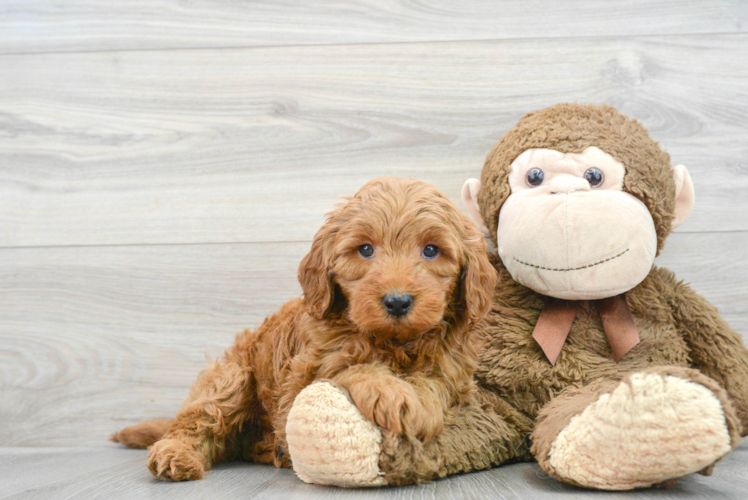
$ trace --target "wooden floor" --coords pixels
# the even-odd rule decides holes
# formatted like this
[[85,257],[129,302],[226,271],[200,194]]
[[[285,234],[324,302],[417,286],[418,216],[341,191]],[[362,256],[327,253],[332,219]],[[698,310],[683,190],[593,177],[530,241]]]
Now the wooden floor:
[[[242,1],[6,0],[0,3],[0,448],[0,498],[4,495],[106,497],[134,491],[149,495],[204,495],[225,481],[227,497],[257,490],[257,496],[343,495],[340,491],[304,486],[286,471],[235,465],[216,470],[209,481],[188,485],[151,485],[142,465],[142,454],[113,448],[105,442],[111,431],[143,419],[172,415],[206,358],[218,355],[240,329],[257,326],[263,317],[300,292],[295,271],[326,211],[369,179],[388,174],[431,181],[457,202],[463,180],[478,175],[491,145],[525,113],[560,102],[610,103],[644,123],[677,163],[686,164],[696,185],[697,203],[691,218],[672,235],[658,260],[712,301],[736,330],[748,334],[748,2],[723,0],[542,1],[322,1],[318,2]],[[525,464],[412,489],[388,490],[387,495],[525,498],[578,494],[546,479],[536,482],[537,467]],[[734,483],[748,491],[746,450],[742,449],[710,478],[688,478],[678,492],[722,498]],[[642,497],[672,494],[648,491]]]
[[218,499],[347,500],[404,500],[415,499],[460,500],[466,499],[537,500],[568,499],[609,500],[691,499],[696,498],[745,500],[748,487],[748,443],[744,443],[720,463],[710,477],[695,475],[688,476],[669,489],[653,489],[619,493],[585,490],[561,484],[542,472],[536,463],[517,464],[469,474],[450,477],[430,484],[395,488],[349,490],[305,484],[290,470],[238,462],[219,465],[199,481],[172,483],[155,480],[144,466],[146,451],[98,447],[58,448],[0,448],[0,477],[2,481],[0,499],[21,498],[25,500],[144,498],[176,498],[183,500],[214,498]]

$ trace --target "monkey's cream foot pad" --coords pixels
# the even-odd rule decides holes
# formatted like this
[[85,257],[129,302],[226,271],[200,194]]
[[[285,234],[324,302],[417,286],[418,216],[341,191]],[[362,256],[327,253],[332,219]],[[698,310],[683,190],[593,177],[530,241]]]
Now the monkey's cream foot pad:
[[293,467],[298,476],[305,482],[348,487],[385,486],[384,478],[380,475],[378,466],[380,453],[381,434],[376,426],[364,418],[358,410],[339,389],[325,381],[307,386],[297,397],[289,414],[286,428],[288,448],[293,458]]
[[629,381],[623,382],[611,393],[605,394],[572,419],[553,442],[550,452],[550,463],[558,474],[587,487],[612,490],[624,490],[646,487],[702,470],[730,451],[730,438],[721,404],[712,391],[701,385],[678,377],[648,373],[633,375]]

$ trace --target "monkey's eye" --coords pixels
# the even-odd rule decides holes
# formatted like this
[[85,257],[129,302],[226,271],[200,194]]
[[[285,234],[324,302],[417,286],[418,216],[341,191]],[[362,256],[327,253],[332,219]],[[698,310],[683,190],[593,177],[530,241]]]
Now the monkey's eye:
[[369,258],[373,256],[374,254],[374,249],[372,245],[368,244],[365,244],[358,247],[358,251],[361,256],[365,258]]
[[602,171],[596,167],[592,167],[585,172],[584,177],[589,183],[592,188],[598,187],[602,184],[604,179],[604,175]]
[[433,245],[426,245],[423,250],[422,253],[423,257],[427,259],[431,259],[435,258],[438,254],[439,253],[439,249],[437,246]]
[[533,168],[527,173],[526,180],[527,184],[531,187],[536,187],[542,184],[544,180],[544,172],[539,168]]

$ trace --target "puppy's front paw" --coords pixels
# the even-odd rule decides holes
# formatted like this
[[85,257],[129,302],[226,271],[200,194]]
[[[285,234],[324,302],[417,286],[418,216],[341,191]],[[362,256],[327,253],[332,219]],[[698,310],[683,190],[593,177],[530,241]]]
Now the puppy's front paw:
[[202,456],[189,444],[177,439],[165,439],[155,443],[151,449],[148,458],[148,467],[155,478],[174,481],[195,480],[204,478],[205,469]]
[[443,416],[441,408],[435,408],[429,413],[420,400],[414,388],[406,382],[395,377],[388,377],[372,381],[363,381],[355,384],[348,389],[357,407],[366,418],[380,426],[398,434],[412,435],[422,440],[427,441],[434,437],[441,429],[443,425]]

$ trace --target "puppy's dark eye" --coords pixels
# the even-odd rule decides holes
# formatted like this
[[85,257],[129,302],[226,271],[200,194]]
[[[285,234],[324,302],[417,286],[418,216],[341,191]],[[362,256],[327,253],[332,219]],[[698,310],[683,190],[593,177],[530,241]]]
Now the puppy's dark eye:
[[426,245],[423,250],[422,253],[423,257],[428,259],[432,259],[436,257],[437,256],[439,252],[439,248],[437,246],[433,245]]
[[544,172],[539,168],[533,168],[527,173],[526,180],[527,184],[532,187],[536,187],[542,184],[544,180]]
[[365,244],[358,247],[358,251],[361,256],[365,258],[369,258],[373,256],[374,254],[374,250],[373,246],[368,244]]
[[589,183],[591,187],[598,187],[602,184],[604,179],[604,175],[602,171],[596,167],[592,167],[585,172],[584,177]]

